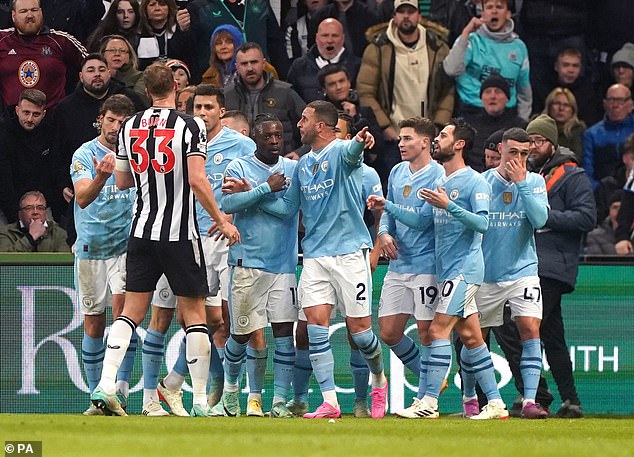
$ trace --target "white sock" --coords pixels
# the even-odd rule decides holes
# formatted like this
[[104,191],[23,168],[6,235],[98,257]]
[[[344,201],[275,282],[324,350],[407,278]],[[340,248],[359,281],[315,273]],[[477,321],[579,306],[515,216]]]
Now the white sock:
[[523,400],[522,405],[525,406],[529,403],[535,403],[535,399],[532,399],[528,398]]
[[238,392],[239,388],[239,385],[237,384],[231,384],[226,382],[225,381],[223,390],[227,392]]
[[168,390],[175,391],[179,391],[184,383],[185,377],[176,372],[177,371],[172,370],[163,380],[163,384]]
[[125,381],[119,380],[116,383],[116,390],[121,392],[125,397],[129,397],[129,382]]
[[339,408],[339,404],[337,398],[336,391],[334,390],[330,390],[328,391],[323,391],[322,394],[324,401],[328,403],[336,408]]
[[252,399],[256,399],[260,401],[261,403],[261,393],[253,392],[252,394],[251,391],[248,395],[248,397],[247,401],[251,401]]
[[426,403],[425,404],[437,409],[438,407],[438,399],[436,398],[425,395],[422,400]]
[[382,371],[378,374],[376,374],[372,373],[372,388],[382,388],[386,386],[387,380],[384,374],[384,371]]
[[110,330],[106,345],[106,350],[103,363],[102,374],[98,387],[101,387],[106,394],[113,395],[116,393],[116,376],[127,350],[132,334],[135,329],[135,324],[125,316],[121,316],[115,320]]
[[193,404],[206,405],[207,401],[206,387],[208,376],[210,360],[210,344],[207,326],[203,324],[189,326],[186,331],[186,357],[192,384],[193,398]]
[[144,406],[151,402],[152,401],[159,402],[159,400],[158,393],[156,389],[145,389],[144,387],[143,392],[143,404]]

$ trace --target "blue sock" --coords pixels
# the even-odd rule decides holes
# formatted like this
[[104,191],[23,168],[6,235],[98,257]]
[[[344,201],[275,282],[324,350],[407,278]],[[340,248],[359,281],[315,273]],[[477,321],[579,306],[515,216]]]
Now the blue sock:
[[138,343],[138,339],[136,331],[132,333],[129,345],[127,349],[122,362],[117,373],[117,381],[122,381],[129,382],[130,377],[133,369],[136,353]]
[[452,349],[449,340],[443,339],[432,341],[427,366],[428,368],[425,395],[434,398],[438,398],[445,375],[451,362]]
[[374,374],[379,374],[383,372],[383,361],[381,344],[371,328],[370,328],[360,332],[351,334],[352,339],[357,346],[364,357],[370,370]]
[[359,349],[351,349],[350,360],[350,366],[351,368],[356,400],[366,400],[368,394],[369,376],[370,372],[366,361]]
[[408,367],[413,374],[418,377],[420,376],[420,358],[419,349],[412,339],[405,335],[403,335],[402,339],[396,344],[389,347],[407,368]]
[[230,336],[227,340],[225,347],[225,359],[224,364],[225,380],[225,384],[235,385],[238,384],[242,366],[246,357],[247,349],[247,343],[241,344],[237,342]]
[[431,350],[431,346],[421,345],[420,350],[420,366],[419,383],[417,397],[418,399],[422,399],[425,396],[427,379],[428,367],[429,358]]
[[481,346],[470,350],[463,347],[461,354],[462,366],[473,372],[475,379],[482,389],[489,401],[497,399],[501,399],[498,389],[492,360],[486,344],[482,344]]
[[209,373],[207,387],[208,394],[213,388],[217,388],[223,385],[224,377],[224,370],[222,362],[220,358],[216,347],[213,342],[213,338],[210,338],[211,356],[211,360],[209,369]]
[[91,394],[97,386],[101,377],[103,362],[105,351],[105,346],[103,338],[93,338],[89,336],[84,332],[82,343],[82,359],[89,389]]
[[249,389],[250,393],[261,393],[263,388],[265,374],[268,354],[268,350],[267,348],[259,350],[247,346],[246,352],[247,356],[246,363],[247,374],[249,379]]
[[143,377],[144,389],[156,389],[158,382],[158,378],[164,355],[164,347],[165,335],[149,328],[142,346],[142,355]]
[[294,399],[305,403],[308,402],[308,392],[311,376],[313,371],[309,355],[309,350],[301,349],[297,349],[296,352],[295,363],[293,371],[293,380],[292,382]]
[[176,361],[172,369],[181,376],[185,377],[188,373],[188,369],[186,359],[186,337],[184,336],[179,347],[179,353]]
[[295,364],[295,351],[293,337],[291,336],[274,338],[275,348],[273,361],[274,377],[274,398],[286,399],[290,390],[292,379],[293,381],[293,368]]
[[534,401],[536,394],[541,372],[542,361],[541,356],[541,340],[538,338],[522,341],[522,351],[520,363],[520,369],[524,387],[524,399],[528,399]]
[[309,344],[309,352],[311,364],[322,393],[335,390],[334,373],[334,359],[329,340],[329,334],[328,327],[312,324],[307,325]]
[[470,358],[467,347],[463,345],[461,351],[460,356],[461,368],[460,372],[462,388],[463,392],[463,396],[467,398],[471,398],[476,397],[476,378],[474,369],[471,365]]

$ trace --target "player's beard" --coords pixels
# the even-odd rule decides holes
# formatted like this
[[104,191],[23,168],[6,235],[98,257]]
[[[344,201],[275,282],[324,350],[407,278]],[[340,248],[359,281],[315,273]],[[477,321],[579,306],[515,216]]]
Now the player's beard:
[[438,162],[438,163],[443,164],[451,160],[455,156],[455,152],[452,147],[447,151],[442,150],[441,148],[436,145],[435,146],[432,153],[432,158]]

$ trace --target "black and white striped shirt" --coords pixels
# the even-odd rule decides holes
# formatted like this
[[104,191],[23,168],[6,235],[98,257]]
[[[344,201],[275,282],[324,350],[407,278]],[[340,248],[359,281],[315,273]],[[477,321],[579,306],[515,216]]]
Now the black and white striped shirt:
[[187,157],[197,155],[206,158],[206,129],[202,120],[167,108],[150,108],[136,114],[126,121],[120,130],[117,151],[117,170],[132,171],[137,190],[130,236],[155,241],[180,241],[196,238],[198,232],[195,214],[194,194],[188,183]]

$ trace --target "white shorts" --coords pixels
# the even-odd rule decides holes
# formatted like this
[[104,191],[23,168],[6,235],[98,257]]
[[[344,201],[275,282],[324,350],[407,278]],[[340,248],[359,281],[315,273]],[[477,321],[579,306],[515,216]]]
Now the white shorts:
[[478,284],[467,284],[461,274],[458,277],[451,280],[446,280],[439,284],[440,298],[436,311],[438,313],[465,318],[478,312],[475,297],[476,293],[479,288]]
[[295,274],[283,274],[271,273],[256,269],[236,266],[232,266],[229,273],[231,291],[229,299],[229,308],[232,334],[241,335],[249,334],[257,330],[265,327],[270,323],[277,323],[296,322],[298,314],[297,285]]
[[105,313],[105,306],[111,306],[112,295],[121,294],[125,294],[126,272],[126,255],[122,254],[108,259],[81,259],[75,258],[75,263],[77,282],[78,295],[82,314],[88,315],[99,315]]
[[[228,300],[228,267],[227,263],[228,251],[225,240],[214,241],[212,237],[203,237],[201,241],[206,265],[207,282],[208,282],[210,295],[205,298],[205,305],[221,307],[221,300]],[[152,300],[152,304],[158,307],[165,308],[176,308],[176,298],[173,293],[165,275],[162,275],[157,284]]]
[[438,286],[435,275],[423,274],[405,274],[388,271],[385,276],[379,304],[378,316],[381,317],[399,314],[406,314],[413,315],[417,321],[432,321],[435,313],[439,298]]
[[483,283],[476,295],[476,300],[480,314],[480,326],[483,328],[503,326],[503,319],[504,305],[508,301],[510,305],[512,319],[514,320],[518,317],[533,317],[541,319],[543,310],[539,277],[534,275],[516,280],[497,283]]

